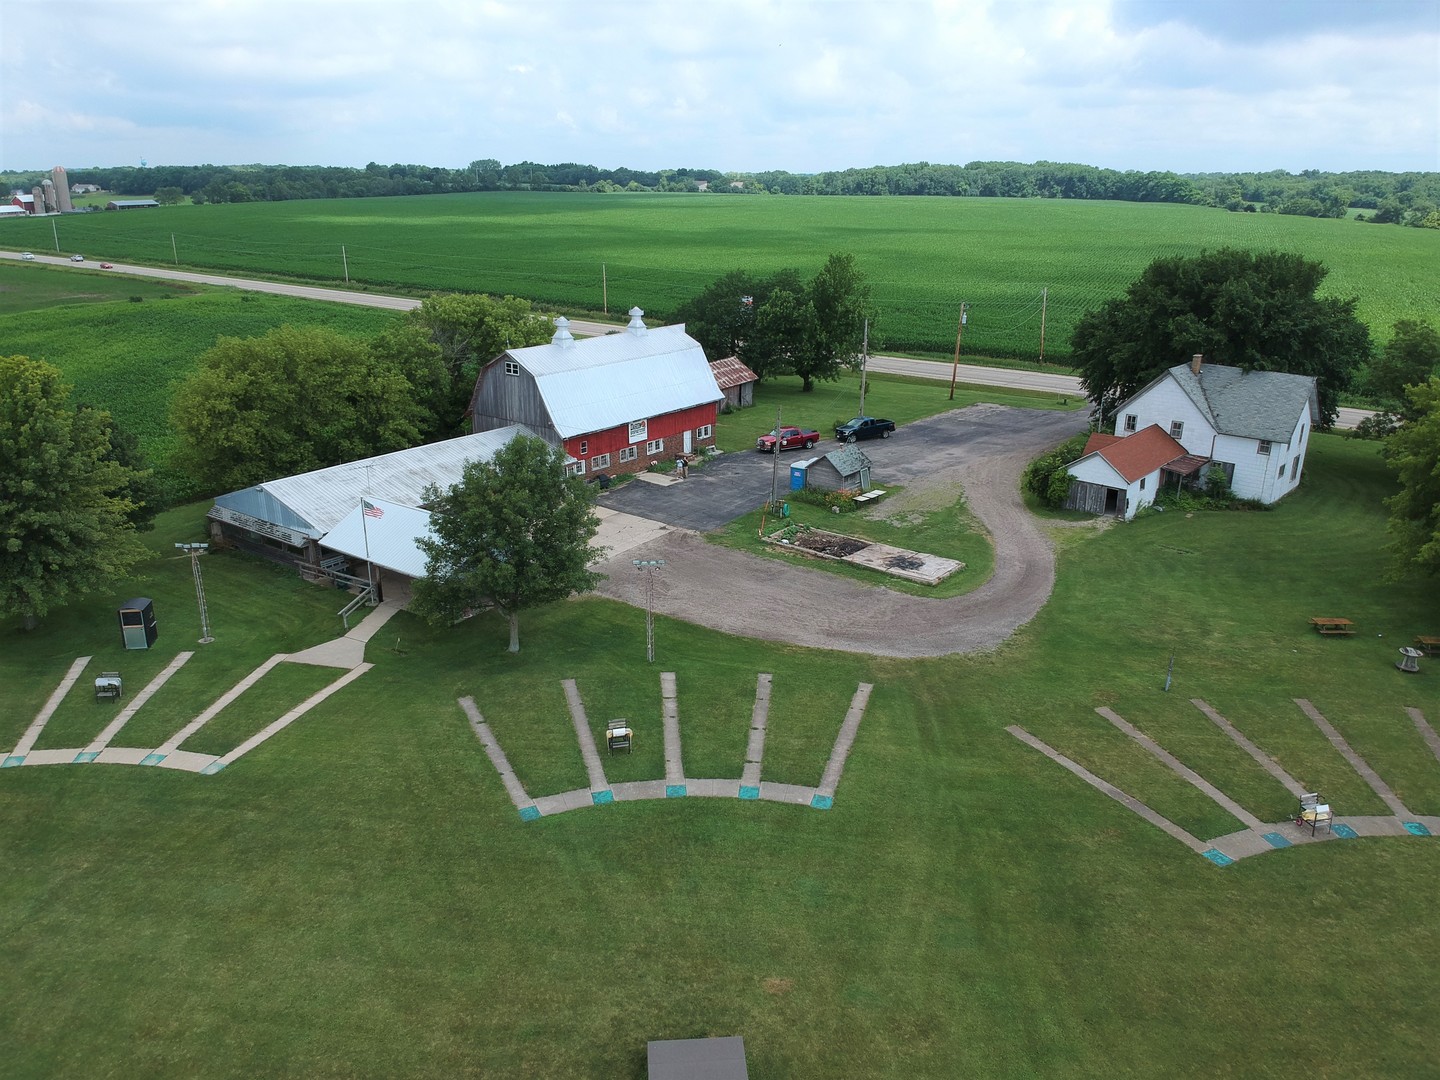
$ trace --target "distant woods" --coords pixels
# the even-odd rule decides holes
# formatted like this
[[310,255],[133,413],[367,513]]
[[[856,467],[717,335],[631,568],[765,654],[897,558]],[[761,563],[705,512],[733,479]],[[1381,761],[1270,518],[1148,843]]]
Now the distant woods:
[[[501,165],[496,159],[479,159],[462,168],[370,163],[362,168],[324,166],[208,165],[71,169],[73,182],[96,184],[115,195],[188,198],[196,204],[437,194],[484,191],[699,192],[721,195],[847,195],[1037,198],[1177,203],[1316,217],[1340,218],[1355,210],[1364,221],[1440,229],[1440,173],[1366,171],[1334,173],[1319,170],[1181,174],[1165,171],[1116,170],[1072,163],[978,161],[963,165],[916,163],[804,174],[775,171],[747,173],[685,168],[656,170],[606,169],[578,163]],[[28,189],[40,175],[13,171],[0,174],[9,186]]]

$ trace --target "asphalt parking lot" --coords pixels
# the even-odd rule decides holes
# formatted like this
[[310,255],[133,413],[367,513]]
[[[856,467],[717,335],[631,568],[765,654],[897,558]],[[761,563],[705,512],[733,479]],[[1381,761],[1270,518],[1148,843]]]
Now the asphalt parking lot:
[[[1051,438],[1056,444],[1083,427],[1085,413],[973,407],[934,416],[903,426],[890,439],[876,439],[856,444],[872,461],[872,483],[876,486],[921,482],[937,472],[963,465],[976,459],[1006,454]],[[770,498],[774,456],[749,449],[725,453],[690,471],[685,481],[664,486],[632,481],[599,494],[599,504],[619,512],[702,532],[715,529],[760,506]],[[801,450],[780,453],[776,483],[781,499],[789,489],[791,464],[841,446],[831,437],[809,452]]]

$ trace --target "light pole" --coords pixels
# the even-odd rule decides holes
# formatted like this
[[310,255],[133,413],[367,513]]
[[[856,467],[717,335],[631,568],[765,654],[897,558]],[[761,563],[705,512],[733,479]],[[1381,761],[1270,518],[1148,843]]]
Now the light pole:
[[211,636],[208,618],[208,612],[199,560],[199,556],[208,550],[209,545],[205,543],[175,543],[175,548],[186,551],[191,562],[201,622],[202,636],[198,643],[205,644],[212,643],[215,639]]
[[632,564],[639,570],[644,571],[646,578],[646,617],[647,661],[653,663],[654,659],[653,600],[653,572],[656,568],[665,566],[665,560],[660,559],[652,560],[632,560]]

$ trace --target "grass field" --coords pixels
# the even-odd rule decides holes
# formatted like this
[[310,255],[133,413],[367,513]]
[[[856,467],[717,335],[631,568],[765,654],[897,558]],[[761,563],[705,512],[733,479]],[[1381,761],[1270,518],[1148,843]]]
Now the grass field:
[[[950,353],[961,301],[971,304],[965,351],[982,355],[1034,357],[1040,352],[1041,291],[1049,288],[1044,332],[1046,358],[1063,358],[1077,316],[1122,291],[1155,256],[1188,255],[1224,245],[1299,252],[1330,267],[1326,293],[1360,298],[1359,314],[1383,341],[1397,318],[1430,318],[1440,298],[1435,266],[1440,263],[1440,234],[1423,230],[1173,205],[1000,199],[816,197],[721,198],[698,195],[616,195],[495,193],[429,197],[176,207],[146,211],[77,215],[59,222],[62,250],[118,261],[184,266],[341,284],[347,268],[352,283],[380,290],[458,290],[516,294],[570,312],[623,311],[635,304],[662,318],[721,274],[737,267],[762,275],[787,266],[812,274],[832,251],[852,252],[872,284],[878,313],[873,340],[879,348]],[[50,220],[8,222],[6,244],[48,251],[54,247]]]
[[[1269,514],[1157,514],[1101,532],[1064,530],[1056,595],[1035,621],[993,654],[922,662],[883,661],[729,638],[683,623],[658,619],[656,665],[646,665],[642,613],[590,598],[524,616],[521,654],[507,655],[504,621],[486,616],[440,632],[400,614],[368,650],[376,669],[216,777],[112,765],[0,770],[0,1030],[7,1076],[300,1077],[643,1077],[646,1039],[743,1034],[752,1077],[1428,1076],[1440,1054],[1431,1011],[1440,940],[1432,913],[1440,840],[1345,840],[1213,866],[1005,733],[1015,722],[1203,837],[1231,830],[1236,822],[1094,715],[1103,703],[1139,725],[1266,821],[1286,816],[1292,800],[1188,703],[1203,697],[1346,815],[1383,809],[1290,700],[1309,697],[1419,813],[1440,814],[1440,768],[1400,709],[1411,704],[1440,720],[1440,667],[1406,678],[1392,669],[1396,644],[1435,629],[1436,583],[1380,581],[1385,473],[1375,446],[1316,435],[1302,491]],[[638,731],[635,755],[605,760],[614,781],[661,775],[659,671],[675,671],[690,775],[739,775],[757,672],[775,674],[765,778],[814,784],[857,681],[876,685],[832,811],[697,798],[628,803],[522,823],[454,702],[472,693],[533,795],[584,784],[559,680],[576,678],[594,726],[627,715]],[[76,654],[138,682],[199,636],[189,569],[169,545],[199,536],[203,505],[167,513],[150,539],[158,558],[114,593],[59,613],[31,636],[5,627],[0,655],[0,750],[13,744]],[[261,562],[221,553],[204,564],[216,640],[131,722],[158,740],[265,658],[336,634],[336,597]],[[113,608],[134,593],[155,597],[162,636],[151,654],[120,650]],[[312,687],[284,683],[211,735],[214,751]],[[83,738],[111,713],[84,698],[65,703],[67,735]],[[1305,621],[1320,611],[1354,618],[1364,632],[1350,640],[1319,639]],[[1160,691],[1172,650],[1176,684]]]

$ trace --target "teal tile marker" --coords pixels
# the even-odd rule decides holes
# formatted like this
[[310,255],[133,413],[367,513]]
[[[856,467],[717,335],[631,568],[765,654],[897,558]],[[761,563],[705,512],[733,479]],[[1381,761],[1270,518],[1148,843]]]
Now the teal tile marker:
[[77,764],[88,763],[92,763],[99,757],[99,752],[91,752],[83,751],[78,753],[71,763]]
[[1293,843],[1277,832],[1263,834],[1263,838],[1275,849],[1290,847]]
[[154,766],[160,764],[166,758],[167,754],[151,753],[144,758],[140,763],[143,766]]
[[1224,867],[1232,864],[1234,860],[1217,849],[1211,848],[1202,853],[1203,856],[1219,867]]
[[539,819],[542,816],[537,806],[531,805],[519,809],[519,815],[522,821],[531,821]]
[[828,810],[832,808],[833,804],[833,797],[818,794],[814,794],[810,804],[812,808],[823,810]]
[[7,768],[22,766],[25,760],[25,755],[13,755],[6,757],[2,763],[0,763],[0,768]]
[[1408,833],[1417,836],[1428,836],[1432,835],[1430,831],[1424,824],[1417,822],[1404,822],[1403,826]]
[[225,763],[217,760],[211,763],[201,770],[200,775],[213,775],[221,771],[226,767]]
[[742,785],[739,789],[738,798],[745,800],[759,800],[760,790],[758,786],[746,786]]
[[602,805],[614,802],[613,792],[609,789],[591,792],[593,805]]
[[1333,825],[1333,834],[1341,838],[1352,839],[1358,838],[1358,834],[1350,825],[1341,823]]
[[667,784],[665,788],[665,798],[683,798],[687,796],[687,789],[686,785],[682,784],[671,785]]

